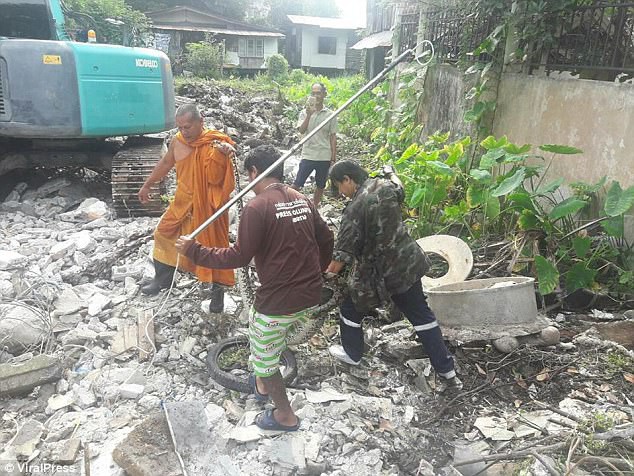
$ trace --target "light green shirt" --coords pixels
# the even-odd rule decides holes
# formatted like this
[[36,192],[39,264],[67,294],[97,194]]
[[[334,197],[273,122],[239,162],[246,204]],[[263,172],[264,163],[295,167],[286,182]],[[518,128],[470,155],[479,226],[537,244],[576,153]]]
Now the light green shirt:
[[[317,161],[330,161],[332,157],[330,142],[330,136],[337,133],[337,118],[335,117],[329,121],[326,125],[304,144],[301,155],[302,159]],[[324,108],[312,114],[309,120],[306,135],[313,130],[332,113],[329,109]],[[300,114],[298,122],[298,128],[303,123],[306,116],[305,109]]]

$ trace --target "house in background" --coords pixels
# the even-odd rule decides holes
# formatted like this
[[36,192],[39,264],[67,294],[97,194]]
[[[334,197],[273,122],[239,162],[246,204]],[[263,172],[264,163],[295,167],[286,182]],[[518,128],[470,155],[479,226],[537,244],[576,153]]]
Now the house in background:
[[367,21],[366,36],[351,47],[355,50],[365,50],[365,70],[368,78],[374,77],[386,67],[386,57],[390,56],[395,57],[406,49],[414,46],[416,42],[419,19],[420,2],[416,0],[385,1],[377,0],[367,0]]
[[152,28],[155,38],[156,47],[167,53],[170,58],[178,60],[184,52],[186,44],[203,41],[207,35],[213,35],[214,40],[224,43],[225,55],[224,68],[238,70],[244,72],[257,72],[266,68],[266,59],[270,56],[279,52],[279,40],[284,39],[284,34],[276,30],[248,24],[225,18],[186,6],[176,6],[176,7],[145,13],[153,22]]
[[347,71],[352,72],[360,72],[362,59],[359,51],[351,50],[350,46],[357,42],[356,30],[363,26],[358,22],[351,22],[345,19],[307,16],[287,15],[289,23],[286,39],[286,57],[292,67],[305,69],[312,72],[333,74]]

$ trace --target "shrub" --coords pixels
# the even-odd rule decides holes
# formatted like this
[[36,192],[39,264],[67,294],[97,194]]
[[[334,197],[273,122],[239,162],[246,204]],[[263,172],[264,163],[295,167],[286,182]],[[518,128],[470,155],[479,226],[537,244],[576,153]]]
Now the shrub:
[[207,42],[200,42],[198,43],[190,43],[186,45],[186,51],[184,64],[185,68],[190,71],[196,76],[206,78],[219,78],[223,59],[221,46]]
[[269,78],[277,81],[284,80],[288,77],[288,68],[289,66],[287,60],[280,54],[272,54],[267,60],[267,71]]
[[67,31],[84,30],[92,29],[96,31],[98,42],[123,45],[123,27],[111,24],[106,19],[113,19],[122,20],[130,33],[129,46],[142,46],[142,36],[149,28],[148,18],[140,11],[133,9],[122,0],[66,0],[65,5],[72,11],[82,15],[68,16],[66,27]]
[[304,82],[307,79],[308,75],[301,69],[293,69],[290,74],[289,78],[292,83],[297,84]]

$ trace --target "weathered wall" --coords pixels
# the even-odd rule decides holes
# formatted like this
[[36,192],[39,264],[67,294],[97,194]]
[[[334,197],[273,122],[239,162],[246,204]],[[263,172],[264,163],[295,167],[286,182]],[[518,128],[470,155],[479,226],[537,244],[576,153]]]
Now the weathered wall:
[[620,182],[623,187],[634,185],[634,85],[572,79],[566,80],[515,74],[504,74],[500,85],[494,123],[495,136],[507,135],[512,142],[517,143],[570,145],[583,150],[583,154],[566,156],[558,155],[549,170],[549,177],[564,177],[567,182],[581,181],[596,182],[605,175]]
[[426,73],[423,92],[420,103],[418,113],[419,122],[423,125],[423,135],[425,136],[439,131],[444,132],[451,131],[451,137],[455,138],[467,135],[475,136],[472,125],[464,121],[464,115],[468,109],[468,105],[464,98],[466,94],[472,86],[470,79],[466,77],[462,71],[452,65],[433,65],[428,68]]
[[[346,52],[348,37],[348,30],[335,30],[314,28],[305,26],[302,30],[302,43],[301,65],[306,67],[323,68],[328,68],[344,70],[346,66]],[[319,36],[324,37],[337,37],[336,55],[320,54],[318,50]]]

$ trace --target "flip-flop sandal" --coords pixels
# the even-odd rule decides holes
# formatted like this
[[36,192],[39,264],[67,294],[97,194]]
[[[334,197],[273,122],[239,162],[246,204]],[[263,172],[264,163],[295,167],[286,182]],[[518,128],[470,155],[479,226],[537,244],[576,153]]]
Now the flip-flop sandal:
[[256,376],[253,374],[251,374],[248,379],[248,382],[251,388],[254,395],[256,401],[261,402],[267,402],[269,399],[269,395],[260,393],[258,390],[256,382]]
[[289,432],[298,430],[301,424],[299,417],[296,425],[289,426],[279,423],[274,417],[274,408],[263,411],[257,415],[254,422],[261,430],[282,431]]

